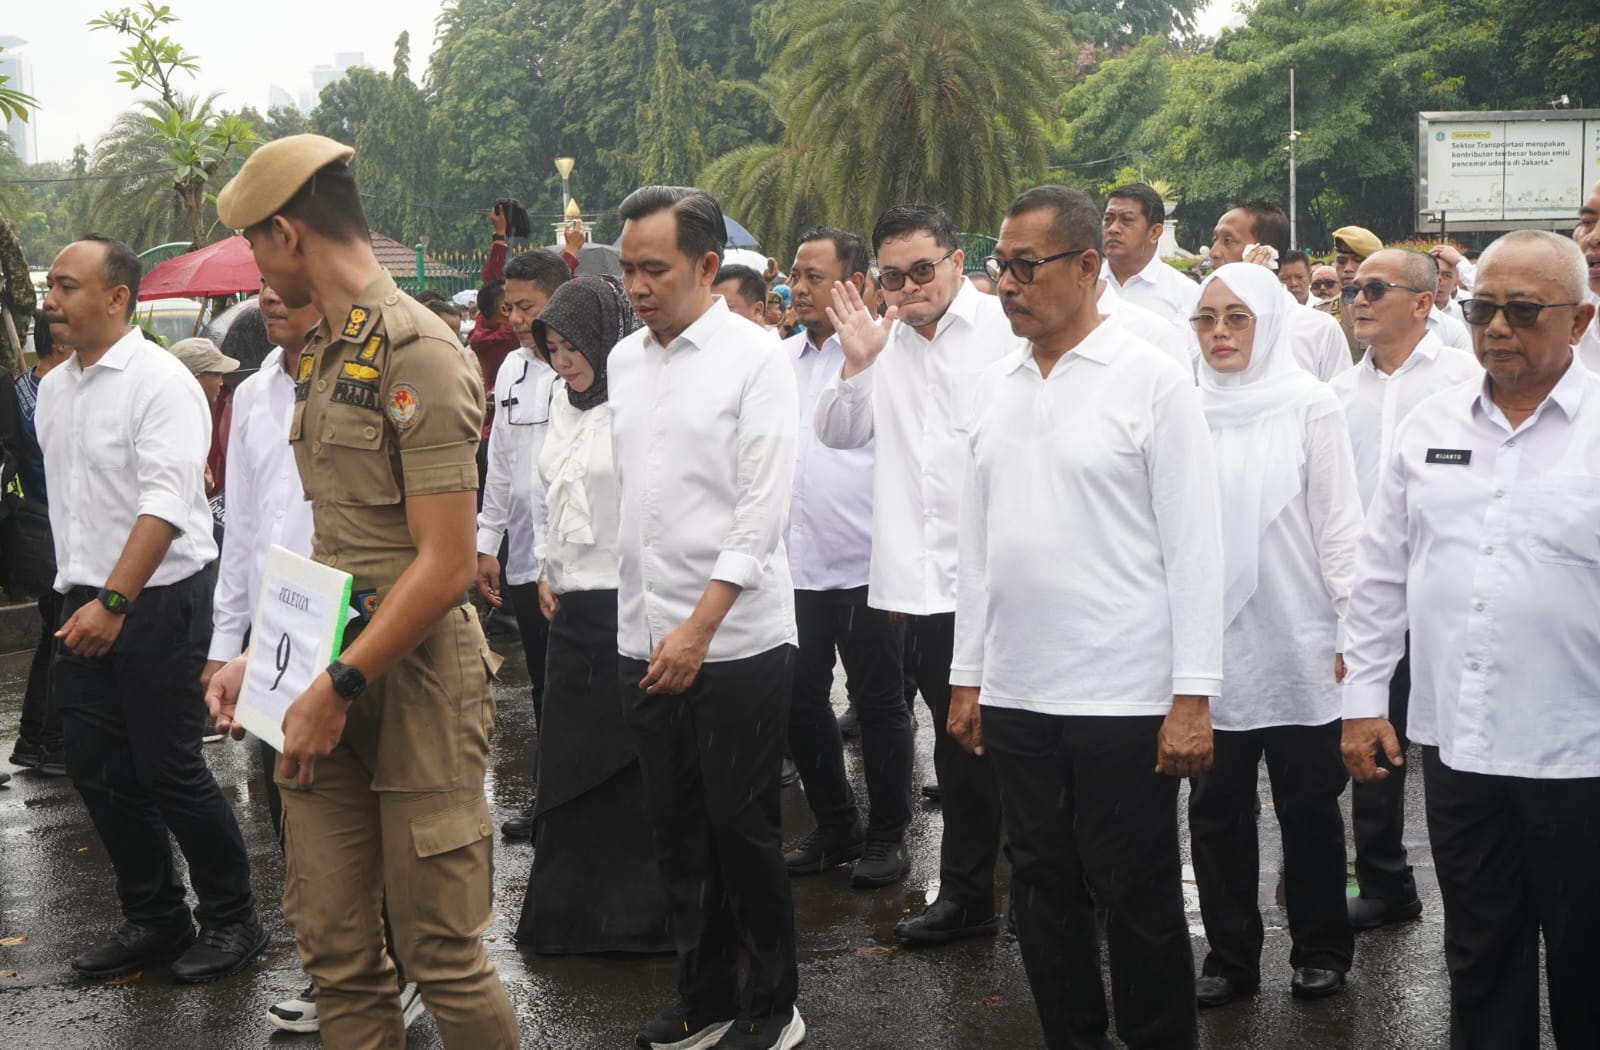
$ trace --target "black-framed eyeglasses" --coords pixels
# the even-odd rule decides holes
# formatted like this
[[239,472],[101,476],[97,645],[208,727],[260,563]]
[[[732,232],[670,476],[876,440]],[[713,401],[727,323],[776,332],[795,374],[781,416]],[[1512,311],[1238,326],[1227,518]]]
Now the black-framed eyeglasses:
[[1338,283],[1336,279],[1322,279],[1318,280],[1314,280],[1310,282],[1310,287],[1314,289],[1325,288],[1332,288],[1336,287]]
[[1037,268],[1046,263],[1075,256],[1090,249],[1086,247],[1059,253],[1038,259],[1026,259],[1020,258],[1002,259],[992,256],[985,259],[983,265],[985,274],[992,280],[998,283],[1006,272],[1010,271],[1018,282],[1025,285],[1032,283]]
[[1253,314],[1245,311],[1232,311],[1220,315],[1207,313],[1198,314],[1189,318],[1190,325],[1197,332],[1208,332],[1214,330],[1220,321],[1230,331],[1241,331],[1251,326],[1257,317]]
[[883,269],[879,271],[877,279],[882,288],[892,291],[897,291],[903,288],[908,277],[918,285],[926,285],[934,278],[937,264],[951,258],[958,249],[953,248],[936,260],[921,260],[905,271],[893,269]]
[[1427,290],[1395,283],[1374,279],[1365,282],[1348,284],[1344,286],[1341,292],[1342,301],[1346,304],[1352,304],[1358,295],[1363,295],[1369,304],[1378,302],[1393,288],[1417,293],[1434,294]]
[[1543,310],[1551,308],[1582,305],[1578,301],[1546,304],[1523,300],[1512,300],[1500,303],[1485,299],[1474,298],[1461,301],[1462,315],[1467,324],[1475,326],[1486,326],[1491,324],[1497,312],[1503,311],[1508,325],[1513,328],[1523,329],[1532,327],[1537,324]]

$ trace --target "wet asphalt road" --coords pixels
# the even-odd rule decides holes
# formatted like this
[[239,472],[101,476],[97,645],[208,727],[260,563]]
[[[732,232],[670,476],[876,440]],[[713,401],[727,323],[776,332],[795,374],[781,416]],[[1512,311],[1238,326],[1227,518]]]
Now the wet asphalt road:
[[[165,970],[150,971],[125,984],[80,982],[66,960],[115,928],[119,918],[111,869],[70,781],[20,773],[0,793],[0,1050],[311,1048],[317,1037],[277,1033],[264,1021],[265,1008],[306,985],[278,904],[283,865],[267,815],[254,745],[208,745],[208,758],[242,825],[271,942],[265,954],[238,976],[212,985],[177,986]],[[895,921],[934,896],[940,826],[938,808],[924,806],[908,834],[914,867],[903,887],[853,891],[844,870],[794,882],[803,1014],[811,1031],[807,1046],[832,1050],[928,1050],[1041,1047],[1042,1041],[1015,940],[1007,935],[930,950],[903,950],[890,932]],[[1201,1046],[1213,1050],[1429,1049],[1447,1046],[1447,1005],[1440,904],[1423,828],[1420,777],[1410,778],[1408,839],[1425,908],[1423,921],[1359,936],[1349,988],[1334,999],[1303,1004],[1289,997],[1288,939],[1279,885],[1278,833],[1263,772],[1261,899],[1267,928],[1262,989],[1251,999],[1201,1014]],[[521,1019],[524,1046],[565,1050],[630,1048],[634,1026],[673,1001],[676,969],[671,959],[540,958],[520,951],[511,940],[532,855],[528,844],[499,842],[496,849],[496,917],[484,939]],[[497,692],[500,716],[487,792],[497,820],[512,816],[530,800],[532,731],[525,667],[515,640],[497,635],[493,645],[509,656]],[[0,657],[0,759],[9,754],[20,712],[26,657]],[[786,842],[798,841],[812,826],[801,792],[790,788],[785,797]],[[932,782],[931,730],[926,708],[919,710],[917,783]],[[409,1032],[410,1049],[440,1046],[432,1021],[424,1016]],[[1186,884],[1197,961],[1205,951],[1193,883]],[[857,747],[847,744],[856,791],[864,799]],[[1010,880],[1001,872],[1002,908]]]

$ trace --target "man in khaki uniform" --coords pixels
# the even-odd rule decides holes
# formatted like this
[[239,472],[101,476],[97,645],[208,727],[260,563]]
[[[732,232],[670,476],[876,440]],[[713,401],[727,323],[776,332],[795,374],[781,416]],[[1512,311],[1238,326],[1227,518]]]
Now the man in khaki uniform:
[[[518,1029],[510,1002],[479,940],[492,915],[491,825],[484,793],[485,764],[493,721],[490,654],[464,593],[474,579],[476,460],[484,397],[478,368],[438,318],[398,289],[372,254],[347,147],[318,135],[277,139],[254,153],[218,198],[219,216],[248,237],[264,278],[291,308],[313,303],[324,318],[300,355],[290,439],[314,519],[313,559],[352,574],[356,610],[340,657],[291,705],[284,719],[285,744],[276,779],[283,792],[287,870],[284,907],[315,988],[322,1033],[328,1046],[402,1048],[406,1038],[380,911],[386,894],[396,950],[449,1047],[478,1049],[518,1046]],[[223,728],[231,728],[243,658],[216,673],[207,694]]]
[[1383,248],[1383,242],[1370,231],[1362,227],[1348,226],[1334,231],[1335,265],[1339,282],[1332,295],[1313,308],[1335,317],[1344,333],[1354,361],[1359,362],[1366,349],[1355,334],[1351,309],[1340,296],[1340,287],[1354,282],[1357,269],[1368,257]]

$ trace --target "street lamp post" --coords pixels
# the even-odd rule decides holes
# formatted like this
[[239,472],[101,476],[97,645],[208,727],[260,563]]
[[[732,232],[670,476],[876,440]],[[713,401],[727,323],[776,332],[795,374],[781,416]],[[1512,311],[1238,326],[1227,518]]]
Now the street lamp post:
[[1297,174],[1295,150],[1296,141],[1301,133],[1295,128],[1295,70],[1292,66],[1289,71],[1289,144],[1287,148],[1289,156],[1289,209],[1290,243],[1291,249],[1298,249],[1297,230]]
[[575,158],[569,157],[557,157],[554,162],[556,168],[562,179],[562,191],[563,213],[567,208],[571,200],[570,193],[570,176],[575,167]]

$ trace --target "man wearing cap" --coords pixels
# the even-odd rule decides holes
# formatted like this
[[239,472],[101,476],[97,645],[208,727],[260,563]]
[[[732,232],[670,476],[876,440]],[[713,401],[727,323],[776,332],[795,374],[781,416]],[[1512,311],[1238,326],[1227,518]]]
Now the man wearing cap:
[[[476,454],[484,406],[478,367],[436,316],[399,291],[373,255],[348,148],[322,136],[300,135],[273,141],[255,152],[218,197],[218,216],[248,237],[263,277],[291,309],[314,303],[323,319],[300,355],[289,438],[314,521],[313,559],[351,574],[359,617],[347,628],[342,653],[287,709],[277,783],[283,793],[287,878],[283,905],[315,989],[321,1031],[328,1046],[404,1047],[404,1024],[380,915],[386,897],[396,952],[417,984],[447,1048],[501,1048],[519,1045],[512,1006],[479,939],[492,914],[491,827],[483,791],[492,716],[490,653],[464,593],[474,578]],[[230,729],[244,667],[241,657],[214,674],[207,695],[221,729]]]
[[210,339],[203,337],[194,337],[181,340],[171,346],[170,351],[196,379],[210,405],[215,405],[221,394],[225,375],[235,371],[241,366],[238,360],[224,355]]
[[[1384,247],[1382,241],[1370,231],[1357,226],[1346,226],[1334,232],[1335,259],[1342,287],[1350,287],[1356,279],[1356,272],[1366,259]],[[1456,319],[1435,306],[1427,318],[1427,330],[1445,346],[1466,352],[1473,352],[1471,336],[1464,322]],[[1353,301],[1353,297],[1347,301],[1342,297],[1335,297],[1337,310],[1327,304],[1318,308],[1337,316],[1352,341],[1352,353],[1358,361],[1363,348],[1356,342],[1349,303]],[[1444,262],[1446,258],[1443,254],[1435,256],[1435,262]]]

